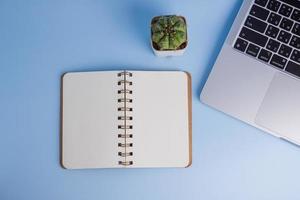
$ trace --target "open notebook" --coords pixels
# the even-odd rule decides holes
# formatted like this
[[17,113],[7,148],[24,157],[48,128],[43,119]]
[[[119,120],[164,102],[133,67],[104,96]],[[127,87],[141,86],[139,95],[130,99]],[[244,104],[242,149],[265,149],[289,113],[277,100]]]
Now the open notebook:
[[164,167],[188,167],[192,162],[191,147],[191,79],[189,73],[178,71],[102,71],[98,72],[75,72],[67,73],[63,76],[62,91],[62,166],[69,169],[94,168],[125,168]]

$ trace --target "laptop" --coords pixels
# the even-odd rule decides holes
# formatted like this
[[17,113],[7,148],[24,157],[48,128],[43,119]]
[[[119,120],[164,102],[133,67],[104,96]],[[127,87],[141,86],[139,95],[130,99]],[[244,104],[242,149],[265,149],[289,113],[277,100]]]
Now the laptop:
[[225,113],[273,135],[293,143],[300,145],[300,1],[296,0],[244,0],[239,12],[206,83],[201,94],[201,101],[210,106]]

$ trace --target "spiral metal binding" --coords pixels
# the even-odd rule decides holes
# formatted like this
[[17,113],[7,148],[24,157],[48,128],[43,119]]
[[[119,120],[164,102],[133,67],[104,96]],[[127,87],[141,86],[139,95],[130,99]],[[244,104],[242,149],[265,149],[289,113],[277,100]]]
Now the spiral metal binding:
[[124,107],[120,107],[119,106],[118,111],[133,111],[133,109],[132,108]]
[[124,89],[120,89],[122,90],[118,90],[118,94],[126,93],[131,94],[132,94],[132,90]]
[[118,138],[133,138],[133,134],[125,134],[127,135],[123,134],[118,134]]
[[119,104],[118,110],[120,114],[118,117],[118,120],[123,123],[118,125],[117,129],[122,130],[122,133],[118,134],[119,141],[118,146],[120,149],[119,153],[118,151],[118,156],[123,159],[117,163],[120,165],[127,166],[133,165],[133,161],[129,159],[131,158],[129,157],[133,156],[133,152],[129,150],[131,149],[129,148],[133,147],[133,143],[129,141],[131,140],[129,139],[133,138],[133,134],[129,133],[128,132],[133,129],[133,125],[127,123],[133,120],[133,117],[129,115],[132,113],[133,109],[131,106],[133,99],[129,97],[133,92],[129,87],[133,85],[132,81],[128,80],[128,78],[132,77],[132,73],[130,72],[125,71],[118,73],[118,78],[119,76],[121,80],[118,81],[118,85],[123,87],[122,88],[118,90],[118,94],[122,95],[122,97],[117,99]]
[[119,124],[118,129],[131,129],[134,127],[131,125],[120,125]]
[[119,165],[128,166],[133,165],[133,161],[119,161]]
[[119,116],[118,119],[119,120],[133,120],[133,117],[131,116],[125,116],[127,117],[123,116]]
[[118,152],[118,155],[122,157],[132,156],[133,154],[133,152],[126,153]]
[[[125,71],[118,73],[119,78],[120,77],[123,76],[125,77],[126,76],[132,77],[132,73],[130,72]],[[125,81],[127,80],[125,79],[124,79]]]
[[119,99],[118,100],[119,103],[123,102],[127,102],[132,103],[132,101],[134,100],[130,99],[121,98]]
[[118,85],[127,84],[132,85],[132,82],[127,80],[120,80],[119,82],[118,80]]
[[118,147],[124,147],[122,148],[129,147],[133,147],[133,143],[118,143]]

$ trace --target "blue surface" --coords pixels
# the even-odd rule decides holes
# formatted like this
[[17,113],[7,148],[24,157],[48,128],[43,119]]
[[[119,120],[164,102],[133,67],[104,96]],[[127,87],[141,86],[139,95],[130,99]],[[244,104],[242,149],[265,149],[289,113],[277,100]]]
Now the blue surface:
[[[226,35],[243,0],[146,0],[142,0],[36,1],[32,0],[22,1],[0,1],[0,139],[0,200],[53,200],[70,199],[74,200],[157,199],[252,200],[300,199],[299,185],[300,175],[300,149],[207,107],[199,101],[199,94],[225,39]],[[64,170],[59,165],[59,142],[60,78],[63,73],[69,71],[121,69],[186,70],[193,75],[193,165],[187,169],[153,169],[115,170],[111,169],[101,170]],[[190,44],[184,56],[176,58],[159,58],[154,56],[149,46],[149,23],[153,15],[178,13],[187,17]]]

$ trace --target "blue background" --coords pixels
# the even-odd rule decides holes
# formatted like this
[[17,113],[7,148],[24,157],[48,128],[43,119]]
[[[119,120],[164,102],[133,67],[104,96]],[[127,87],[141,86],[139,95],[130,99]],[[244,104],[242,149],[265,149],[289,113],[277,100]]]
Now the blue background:
[[[199,100],[199,95],[241,4],[242,0],[112,0],[92,0],[54,1],[32,0],[8,1],[0,0],[0,158],[0,200],[51,200],[70,199],[74,200],[125,199],[158,199],[253,200],[300,199],[300,149],[218,112],[202,104]],[[60,85],[60,77],[66,71],[107,70],[112,69],[169,70],[187,70],[193,75],[193,165],[186,169],[140,169],[126,170],[122,169],[68,170],[62,169],[59,163]],[[152,16],[172,13],[184,15],[188,19],[189,46],[184,56],[173,58],[159,58],[154,56],[149,45],[149,24]]]

